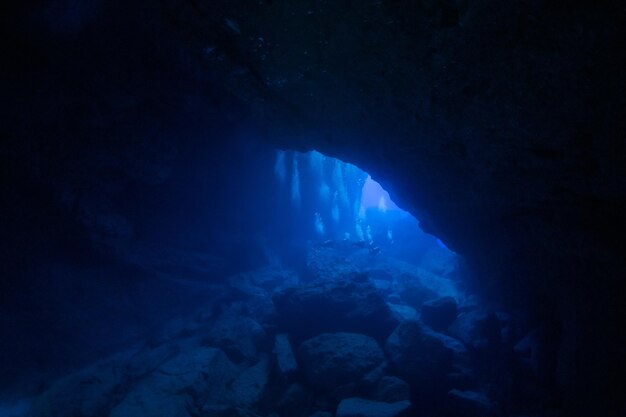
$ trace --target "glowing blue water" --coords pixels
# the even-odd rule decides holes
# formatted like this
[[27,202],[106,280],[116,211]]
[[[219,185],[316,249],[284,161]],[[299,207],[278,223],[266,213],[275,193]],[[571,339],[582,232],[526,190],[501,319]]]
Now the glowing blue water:
[[298,168],[298,162],[296,158],[293,159],[292,170],[291,195],[292,202],[295,206],[299,206],[301,201],[300,186],[300,178]]
[[[387,191],[367,173],[358,167],[314,151],[305,153],[279,151],[276,156],[274,171],[278,182],[283,185],[290,177],[290,186],[287,190],[293,209],[292,217],[293,223],[292,233],[294,239],[353,242],[368,246],[373,253],[392,254],[400,259],[412,260],[430,265],[435,269],[446,269],[446,264],[451,262],[456,255],[447,248],[445,244],[435,237],[424,233],[419,227],[419,221],[397,205]],[[291,171],[286,173],[290,165]]]

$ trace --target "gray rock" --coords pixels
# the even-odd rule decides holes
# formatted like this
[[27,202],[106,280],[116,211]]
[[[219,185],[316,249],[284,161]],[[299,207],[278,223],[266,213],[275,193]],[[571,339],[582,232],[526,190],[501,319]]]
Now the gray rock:
[[295,272],[273,266],[266,267],[247,272],[240,273],[229,278],[228,281],[231,286],[249,294],[261,293],[266,294],[284,288],[298,286],[300,282],[298,276]]
[[163,341],[174,340],[187,336],[192,335],[202,328],[201,324],[195,320],[185,317],[179,317],[167,321],[161,330],[159,340]]
[[[361,263],[359,257],[355,257],[353,251],[347,251],[340,245],[313,245],[308,248],[306,262],[307,274],[317,280],[332,282],[338,277],[355,272],[360,269]],[[362,252],[367,252],[363,249]]]
[[430,327],[435,330],[441,331],[446,329],[453,323],[457,316],[457,301],[452,297],[443,297],[423,303],[421,310],[421,320]]
[[313,404],[314,398],[311,392],[298,383],[295,383],[288,386],[278,402],[278,409],[281,415],[292,416],[306,416],[310,411]]
[[360,398],[349,398],[340,402],[336,413],[336,417],[396,417],[405,416],[411,405],[410,401],[402,401],[391,403],[372,401]]
[[417,311],[412,307],[406,305],[390,303],[388,302],[387,304],[392,312],[394,316],[398,321],[415,320],[419,320],[419,315]]
[[429,337],[439,340],[445,349],[449,351],[452,357],[452,364],[451,373],[455,373],[465,375],[465,377],[471,378],[471,371],[469,353],[465,345],[458,340],[445,334],[434,332],[426,328],[424,333]]
[[120,404],[114,407],[109,415],[111,417],[131,417],[135,416],[156,417],[166,416],[177,417],[189,417],[188,408],[192,403],[191,396],[180,394],[179,395],[175,387],[178,385],[174,378],[166,376],[161,374],[157,374],[147,379],[141,384],[132,390]]
[[230,405],[218,405],[210,404],[203,408],[201,412],[197,414],[190,415],[190,417],[200,416],[205,417],[261,417],[250,409],[242,408]]
[[507,315],[500,313],[489,312],[482,310],[474,310],[460,314],[448,330],[451,335],[460,340],[466,345],[476,350],[486,350],[502,342],[502,338],[501,332],[509,320]]
[[342,385],[353,382],[357,382],[384,362],[384,354],[377,342],[372,338],[361,334],[345,333],[326,333],[305,341],[299,348],[300,363],[303,369],[306,380],[314,388],[321,391],[330,391]]
[[416,307],[420,307],[425,302],[439,297],[455,295],[457,292],[454,282],[441,276],[425,269],[402,261],[389,259],[385,267],[393,278],[393,287],[394,291],[401,303]]
[[468,369],[463,370],[454,371],[447,374],[446,377],[449,387],[463,390],[470,389],[475,386],[475,381],[473,377],[473,373]]
[[391,376],[384,376],[379,382],[374,394],[374,399],[385,402],[391,403],[410,399],[410,385],[403,380],[399,378]]
[[369,372],[362,378],[360,385],[366,388],[373,388],[385,374],[387,370],[389,365],[386,359],[381,365]]
[[280,268],[271,266],[237,274],[228,279],[230,286],[242,294],[245,298],[246,306],[252,316],[261,323],[271,321],[275,315],[275,309],[271,297],[274,292],[289,287],[295,287],[299,285],[299,278],[294,272]]
[[298,370],[298,365],[287,334],[280,334],[275,337],[274,349],[276,356],[277,366],[282,375],[287,376],[292,374]]
[[333,414],[329,412],[319,411],[318,411],[313,414],[312,414],[308,417],[333,417]]
[[172,359],[180,353],[180,347],[175,344],[165,344],[152,349],[143,349],[130,356],[126,365],[124,371],[129,377],[136,378],[140,378],[154,371],[160,366],[171,359]]
[[551,377],[551,371],[554,367],[554,353],[558,348],[558,339],[555,335],[559,333],[549,326],[541,325],[530,332],[514,346],[514,351],[518,360],[532,372],[537,380],[547,384]]
[[492,403],[484,394],[473,391],[463,391],[454,389],[448,392],[447,405],[449,413],[453,417],[483,417],[492,416],[494,413],[494,407]]
[[398,323],[381,295],[365,276],[356,274],[328,281],[316,282],[306,285],[277,292],[273,297],[274,305],[279,316],[280,324],[289,331],[292,341],[300,341],[325,332],[351,332],[365,334],[382,341],[388,336]]
[[125,353],[109,359],[104,360],[57,381],[46,391],[33,401],[31,412],[33,417],[66,417],[81,416],[88,417],[100,415],[108,412],[111,404],[118,400],[117,393],[128,381],[128,375],[127,362],[132,353]]
[[165,415],[175,417],[185,417],[189,416],[188,409],[201,409],[208,404],[226,404],[232,401],[232,393],[229,387],[237,372],[235,365],[231,363],[223,352],[218,349],[203,347],[199,347],[190,352],[184,352],[160,366],[157,370],[137,384],[110,413],[110,417],[129,417],[134,416],[159,417]]
[[462,343],[448,336],[434,332],[416,321],[407,321],[400,324],[388,339],[385,345],[385,350],[397,374],[407,380],[416,389],[434,389],[445,385],[446,375],[450,372],[460,369],[465,369],[464,366],[467,362],[468,353]]
[[241,407],[250,407],[258,403],[261,399],[267,386],[270,372],[270,362],[268,356],[263,356],[258,363],[245,370],[237,376],[232,385],[232,389],[234,397],[233,403]]
[[335,402],[338,402],[344,399],[354,397],[361,395],[361,392],[359,384],[355,382],[351,382],[346,384],[341,385],[332,390],[328,396],[332,400]]
[[254,320],[248,317],[242,316],[240,312],[230,309],[223,313],[211,329],[207,337],[209,344],[214,347],[222,349],[233,362],[238,363],[245,361],[251,361],[255,359],[259,348],[266,340],[267,336],[262,326]]

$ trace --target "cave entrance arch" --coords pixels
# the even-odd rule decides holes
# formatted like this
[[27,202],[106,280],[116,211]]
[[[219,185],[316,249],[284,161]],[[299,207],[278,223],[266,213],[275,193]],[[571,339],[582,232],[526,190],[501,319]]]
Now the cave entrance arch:
[[355,165],[316,151],[302,152],[277,150],[275,158],[274,167],[275,184],[278,188],[279,204],[282,208],[281,222],[286,216],[290,218],[288,239],[305,240],[311,245],[322,245],[345,248],[358,248],[368,253],[372,264],[390,259],[402,261],[444,278],[458,277],[459,256],[448,248],[436,237],[423,232],[414,216],[397,205],[387,191],[368,173]]

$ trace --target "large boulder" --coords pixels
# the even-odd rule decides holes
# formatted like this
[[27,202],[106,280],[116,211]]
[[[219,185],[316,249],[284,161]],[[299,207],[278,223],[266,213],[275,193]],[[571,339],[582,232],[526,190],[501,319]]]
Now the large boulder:
[[337,409],[336,417],[397,417],[406,416],[411,404],[408,400],[391,403],[373,401],[360,398],[348,398],[341,401]]
[[111,408],[123,399],[128,390],[132,389],[134,381],[140,380],[151,375],[163,365],[180,354],[180,346],[172,344],[165,344],[152,349],[148,348],[120,353],[58,380],[47,390],[33,401],[31,413],[33,417],[59,417],[80,415],[86,417],[108,414]]
[[558,350],[558,331],[553,326],[545,325],[541,325],[529,332],[526,336],[516,343],[513,349],[516,356],[520,363],[531,371],[536,381],[549,386],[552,372],[556,367],[556,353]]
[[376,338],[381,341],[389,335],[398,322],[381,295],[365,275],[355,275],[334,280],[324,281],[317,281],[303,286],[287,289],[276,293],[273,299],[279,318],[280,324],[289,331],[295,340],[302,340],[323,332],[352,332],[365,334]]
[[445,330],[453,323],[457,316],[457,301],[452,297],[443,297],[423,303],[421,311],[421,320],[433,329],[439,331]]
[[407,305],[400,304],[396,304],[388,302],[387,304],[392,312],[394,316],[398,321],[413,320],[419,320],[419,314],[414,308]]
[[210,330],[206,338],[206,342],[211,346],[222,349],[233,362],[238,363],[246,361],[255,361],[259,348],[264,347],[267,342],[267,336],[263,327],[255,320],[246,316],[236,308],[231,308],[222,314]]
[[300,384],[294,383],[288,386],[277,402],[278,410],[281,416],[300,417],[308,416],[313,406],[315,398],[312,393]]
[[174,343],[167,343],[153,348],[145,347],[129,355],[125,365],[124,372],[129,378],[138,379],[150,374],[161,366],[161,365],[177,356],[181,350],[180,344]]
[[466,370],[466,366],[468,359],[468,353],[462,343],[448,336],[434,332],[417,321],[405,321],[399,325],[389,337],[385,345],[385,350],[396,373],[404,378],[417,390],[428,390],[446,386],[448,374],[454,371]]
[[328,241],[321,245],[313,245],[308,247],[306,261],[306,271],[309,279],[323,281],[331,281],[337,279],[337,277],[348,275],[363,270],[371,258],[365,246],[361,247],[345,242],[340,242]]
[[193,400],[189,395],[177,392],[179,385],[177,380],[173,377],[165,375],[159,373],[150,377],[141,384],[133,389],[121,402],[111,410],[110,417],[131,417],[135,416],[156,417],[166,416],[177,417],[189,417],[188,408],[192,406]]
[[221,350],[207,347],[199,347],[193,350],[181,353],[176,357],[166,362],[155,371],[135,385],[115,408],[110,413],[110,417],[128,417],[135,416],[158,417],[166,415],[173,417],[188,417],[190,409],[200,410],[210,405],[232,403],[233,398],[231,385],[237,374],[237,369]]
[[308,417],[333,417],[333,414],[330,412],[320,411],[318,411]]
[[299,358],[306,380],[312,388],[318,391],[330,391],[344,385],[357,382],[364,378],[367,374],[381,366],[385,359],[383,351],[374,339],[365,335],[349,333],[325,333],[306,341],[299,347]]
[[275,336],[274,352],[276,357],[277,368],[282,375],[286,377],[294,373],[298,370],[298,365],[287,334],[280,334]]
[[231,286],[243,292],[251,295],[256,294],[267,294],[277,290],[292,286],[299,285],[299,276],[294,272],[286,269],[273,266],[266,267],[240,273],[230,277],[228,281]]
[[374,399],[385,402],[391,403],[410,399],[410,386],[406,382],[399,378],[392,376],[385,376],[379,381],[374,394]]
[[460,314],[448,330],[451,335],[460,340],[469,347],[478,350],[486,350],[501,343],[503,339],[502,331],[510,321],[510,317],[507,314],[498,312],[491,312],[480,309],[476,309]]
[[447,398],[447,410],[449,417],[486,417],[493,416],[495,410],[494,406],[487,396],[479,392],[471,391],[462,391],[457,389],[449,391]]
[[63,378],[57,381],[47,390],[33,401],[31,412],[33,417],[71,417],[80,415],[86,417],[96,416],[107,413],[112,403],[119,400],[118,393],[122,389],[129,379],[127,366],[129,354],[122,354],[110,359],[104,360]]
[[370,272],[374,276],[379,276],[383,270],[387,272],[385,275],[391,276],[393,287],[393,299],[397,299],[399,302],[418,308],[425,302],[439,297],[450,296],[455,296],[458,292],[456,285],[453,281],[442,276],[431,272],[413,264],[394,259],[387,259],[385,263],[377,266],[377,270]]
[[240,373],[233,382],[231,386],[233,395],[233,404],[239,407],[251,407],[257,404],[262,398],[268,384],[270,369],[270,361],[268,356],[264,355],[258,362]]
[[264,268],[257,269],[240,273],[230,277],[228,280],[229,286],[233,289],[245,300],[246,306],[252,316],[258,321],[263,324],[273,321],[275,316],[275,311],[271,296],[275,292],[285,288],[298,286],[300,282],[299,278],[294,272],[281,268],[269,266]]

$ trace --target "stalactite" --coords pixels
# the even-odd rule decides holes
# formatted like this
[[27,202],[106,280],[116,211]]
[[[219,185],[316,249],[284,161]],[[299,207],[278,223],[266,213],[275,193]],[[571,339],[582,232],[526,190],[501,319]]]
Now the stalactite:
[[344,180],[343,170],[342,167],[343,163],[339,160],[335,160],[335,165],[333,169],[332,180],[333,178],[333,184],[338,195],[339,202],[346,207],[348,207],[349,203],[347,195],[347,192]]
[[326,204],[329,202],[330,196],[330,189],[328,185],[324,182],[322,182],[322,183],[319,187],[319,198],[322,203]]
[[274,172],[281,184],[285,183],[286,179],[286,169],[285,152],[281,150],[277,151],[276,159],[274,167]]
[[336,191],[333,198],[331,214],[332,214],[332,217],[335,222],[335,223],[339,223],[340,219],[340,215],[338,203],[338,192]]
[[325,156],[319,152],[315,151],[308,152],[309,160],[309,166],[312,173],[318,178],[323,181],[324,179],[324,168]]
[[300,183],[300,179],[298,167],[298,162],[295,154],[293,158],[292,169],[291,194],[291,199],[294,206],[299,207],[301,202]]
[[321,236],[325,236],[325,230],[322,218],[319,212],[316,212],[314,215],[315,218],[314,223],[316,232]]
[[363,231],[361,219],[357,219],[355,223],[355,234],[357,238],[357,240],[362,241],[364,241],[365,240]]

